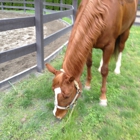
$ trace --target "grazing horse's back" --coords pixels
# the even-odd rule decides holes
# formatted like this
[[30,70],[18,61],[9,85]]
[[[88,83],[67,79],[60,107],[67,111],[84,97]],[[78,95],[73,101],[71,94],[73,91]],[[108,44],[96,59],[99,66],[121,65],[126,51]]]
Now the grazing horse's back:
[[118,37],[120,35],[130,28],[133,23],[134,22],[137,9],[136,7],[138,1],[136,0],[107,0],[109,1],[103,0],[109,3],[108,6],[108,13],[107,11],[105,17],[104,21],[106,25],[106,29],[105,27],[104,30],[101,35],[98,39],[98,40],[95,46],[97,48],[104,48],[104,45],[110,42],[111,39],[115,39],[115,41]]

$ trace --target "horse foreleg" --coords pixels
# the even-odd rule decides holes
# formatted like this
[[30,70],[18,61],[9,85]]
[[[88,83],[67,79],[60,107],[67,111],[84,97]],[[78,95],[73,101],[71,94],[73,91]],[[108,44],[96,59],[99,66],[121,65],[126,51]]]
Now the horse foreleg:
[[107,91],[106,87],[108,72],[109,70],[108,69],[109,61],[111,56],[113,52],[113,47],[111,46],[114,46],[114,42],[113,42],[111,43],[110,44],[110,45],[106,47],[105,48],[103,51],[103,64],[101,68],[102,82],[101,92],[100,99],[100,105],[103,106],[107,106],[106,89]]
[[92,61],[92,51],[91,51],[88,56],[86,64],[87,66],[87,76],[86,80],[85,89],[89,90],[90,89],[90,85],[92,77],[91,71]]
[[129,30],[131,29],[126,30],[123,34],[120,35],[120,42],[118,48],[119,46],[119,54],[116,62],[116,66],[115,71],[114,69],[115,74],[120,74],[121,61],[122,55],[122,51],[124,50],[126,39],[127,41],[129,34]]
[[100,99],[100,105],[103,106],[107,106],[107,102],[106,93],[106,84],[108,72],[108,65],[103,64],[102,68],[101,68],[102,82],[101,92]]

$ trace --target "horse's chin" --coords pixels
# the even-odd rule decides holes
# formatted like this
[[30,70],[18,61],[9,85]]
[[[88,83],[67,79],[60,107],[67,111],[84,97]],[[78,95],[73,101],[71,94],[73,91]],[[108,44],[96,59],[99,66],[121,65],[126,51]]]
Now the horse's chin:
[[57,110],[56,113],[53,111],[54,116],[58,119],[61,120],[64,118],[67,113],[67,110]]

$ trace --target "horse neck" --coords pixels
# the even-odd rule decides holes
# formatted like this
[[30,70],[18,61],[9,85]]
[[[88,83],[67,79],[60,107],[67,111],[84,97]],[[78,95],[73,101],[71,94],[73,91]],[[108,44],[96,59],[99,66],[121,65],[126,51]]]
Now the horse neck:
[[[96,45],[96,41],[101,34],[105,26],[103,19],[107,6],[103,3],[99,3],[103,1],[98,0],[96,1],[92,0],[94,1],[84,1],[79,8],[75,23],[73,27],[66,52],[63,63],[63,68],[67,74],[76,78],[80,78],[81,75],[85,64],[87,60],[89,53],[91,53],[92,48],[95,43]],[[95,7],[97,8],[92,8]]]
[[63,63],[63,68],[66,73],[67,74],[71,76],[75,77],[75,79],[79,80],[83,70],[84,66],[85,65],[88,53],[81,49],[81,51],[79,46],[80,44],[76,46],[71,43],[69,43],[68,48],[67,48]]

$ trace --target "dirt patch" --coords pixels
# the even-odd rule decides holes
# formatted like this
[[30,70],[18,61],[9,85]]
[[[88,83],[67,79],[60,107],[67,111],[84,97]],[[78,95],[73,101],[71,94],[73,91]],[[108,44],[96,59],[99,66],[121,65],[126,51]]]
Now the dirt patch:
[[[1,52],[15,48],[30,44],[35,42],[35,28],[33,27],[28,27],[30,28],[25,28],[13,30],[2,32],[0,32],[0,52]],[[36,53],[31,53],[31,54],[15,59],[8,62],[7,62],[0,64],[0,81],[5,79],[26,69],[36,64]],[[44,38],[49,35],[67,26],[67,24],[66,24],[60,20],[57,20],[44,24]],[[69,36],[70,33],[68,33],[63,36],[46,46],[45,47],[44,52],[44,56],[46,57],[48,56],[54,51],[62,45],[68,40]],[[23,13],[10,12],[0,11],[0,19],[12,18],[25,17],[29,16],[33,16],[34,15]]]

